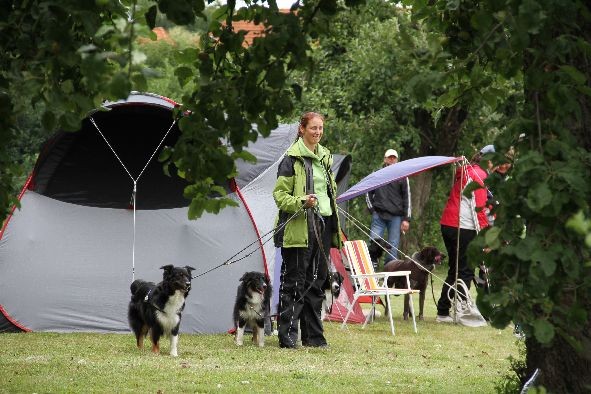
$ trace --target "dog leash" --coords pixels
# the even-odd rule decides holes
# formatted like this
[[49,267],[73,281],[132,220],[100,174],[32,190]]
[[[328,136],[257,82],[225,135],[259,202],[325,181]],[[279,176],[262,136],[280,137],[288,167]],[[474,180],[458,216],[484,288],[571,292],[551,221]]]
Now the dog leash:
[[[252,242],[222,263],[207,270],[197,275],[190,277],[193,279],[198,278],[207,274],[215,270],[224,266],[233,264],[242,260],[250,256],[267,243],[273,238],[269,238],[263,242],[260,241],[270,234],[278,230],[280,230],[287,225],[288,222],[292,220],[304,210],[303,206],[286,220],[286,221],[275,227]],[[261,245],[253,250],[249,253],[238,259],[232,260],[250,247],[256,243],[260,243]]]

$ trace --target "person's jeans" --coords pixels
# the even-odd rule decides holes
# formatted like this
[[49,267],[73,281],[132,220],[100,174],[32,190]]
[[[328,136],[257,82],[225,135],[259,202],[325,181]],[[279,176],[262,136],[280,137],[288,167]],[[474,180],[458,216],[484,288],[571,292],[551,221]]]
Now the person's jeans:
[[382,219],[376,212],[372,212],[372,219],[370,229],[370,238],[373,239],[383,237],[386,230],[387,230],[388,234],[387,242],[392,246],[389,252],[390,256],[385,255],[385,263],[391,260],[397,258],[399,242],[400,242],[400,228],[402,220],[402,216],[395,216],[388,220]]

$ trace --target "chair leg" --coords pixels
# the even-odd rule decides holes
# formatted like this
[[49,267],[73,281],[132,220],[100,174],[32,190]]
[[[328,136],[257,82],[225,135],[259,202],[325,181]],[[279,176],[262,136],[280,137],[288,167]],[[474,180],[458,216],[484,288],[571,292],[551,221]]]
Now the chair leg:
[[365,319],[365,321],[362,327],[363,328],[365,328],[370,319],[375,313],[375,304],[376,300],[375,296],[372,296],[372,305],[370,310],[368,314]]
[[348,321],[348,317],[349,317],[352,311],[357,300],[358,296],[354,296],[354,298],[351,304],[349,305],[347,313],[345,318],[341,326],[341,330],[342,329],[346,326],[346,322]]
[[416,325],[416,321],[413,303],[413,293],[409,294],[410,313],[411,313],[413,321],[414,332],[417,333],[418,333],[417,327]]
[[388,313],[391,330],[392,335],[395,335],[395,331],[394,326],[391,309],[391,304],[389,296],[389,295],[390,294],[386,295],[387,301]]

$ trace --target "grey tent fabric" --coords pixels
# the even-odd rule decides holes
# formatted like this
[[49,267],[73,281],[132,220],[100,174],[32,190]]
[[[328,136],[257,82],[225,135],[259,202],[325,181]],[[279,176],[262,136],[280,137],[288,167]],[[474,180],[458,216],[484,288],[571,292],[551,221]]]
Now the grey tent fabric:
[[[255,243],[236,258],[247,257],[232,264],[223,266],[195,279],[183,315],[181,331],[193,333],[223,333],[233,326],[231,315],[236,289],[243,273],[252,270],[267,272],[273,278],[275,250],[270,234],[261,241],[266,242],[261,250],[256,238],[272,231],[277,210],[271,194],[276,178],[278,162],[297,135],[297,125],[282,125],[267,138],[260,138],[246,148],[259,159],[255,164],[238,161],[237,190],[229,194],[239,205],[225,209],[217,215],[206,214],[194,221],[186,219],[188,202],[182,198],[183,180],[165,177],[157,160],[150,164],[138,182],[135,225],[136,239],[133,249],[133,210],[129,208],[132,182],[87,118],[78,133],[59,133],[45,144],[29,183],[22,193],[21,208],[15,210],[0,235],[0,332],[23,330],[62,332],[129,332],[126,311],[130,296],[129,286],[132,280],[132,260],[135,264],[135,277],[157,282],[162,278],[161,266],[168,264],[194,266],[196,276],[220,265],[249,244]],[[174,103],[157,95],[133,94],[128,100],[105,104],[112,110],[91,114],[125,163],[130,163],[130,172],[136,176],[171,124]],[[165,143],[173,145],[181,131],[174,125]],[[350,163],[350,157],[334,161]]]
[[[4,308],[12,317],[26,327],[35,331],[80,331],[107,332],[128,331],[126,310],[130,295],[129,286],[132,280],[132,211],[89,207],[62,202],[28,191],[22,199],[23,210],[16,212],[0,243],[0,264],[3,270],[0,275],[1,301]],[[188,221],[185,208],[160,210],[143,210],[137,212],[135,260],[135,277],[158,282],[162,275],[160,267],[166,264],[194,266],[198,273],[220,264],[243,246],[257,239],[250,218],[239,208],[227,208],[222,215],[224,224],[217,215],[206,215],[197,221]],[[258,253],[231,266],[223,267],[195,280],[187,302],[181,329],[186,332],[222,332],[231,327],[232,293],[243,271],[264,269],[261,254]],[[231,223],[232,231],[228,231],[227,224]],[[227,314],[218,313],[227,310]]]

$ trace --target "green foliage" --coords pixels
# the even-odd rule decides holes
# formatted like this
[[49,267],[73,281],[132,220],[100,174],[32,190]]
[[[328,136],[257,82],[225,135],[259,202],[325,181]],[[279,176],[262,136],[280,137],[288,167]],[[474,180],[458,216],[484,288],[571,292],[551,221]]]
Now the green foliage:
[[[520,80],[507,80],[487,70],[478,69],[473,72],[474,78],[491,81],[491,85],[482,93],[465,94],[461,89],[466,83],[448,73],[450,54],[443,49],[444,40],[441,35],[431,32],[424,23],[412,21],[410,12],[383,1],[368,1],[367,5],[342,12],[332,20],[329,34],[312,47],[314,63],[313,75],[295,76],[295,80],[304,88],[302,102],[296,107],[299,114],[311,109],[327,114],[325,142],[335,152],[352,154],[354,164],[351,182],[356,182],[382,165],[382,152],[388,147],[395,147],[402,155],[402,160],[425,155],[471,155],[484,144],[488,144],[499,133],[515,110],[514,105],[520,103]],[[410,179],[415,197],[425,192],[428,196],[413,205],[413,222],[409,238],[413,245],[441,244],[439,221],[441,209],[449,191],[449,171],[434,170],[425,175],[436,175],[430,190],[418,185],[415,177]],[[362,197],[349,202],[349,210],[354,217],[361,218],[369,225],[369,218]],[[468,117],[455,126],[452,117],[456,108],[470,108]],[[350,225],[350,236],[357,238],[366,236]],[[504,107],[502,99],[510,100]]]
[[[247,143],[277,127],[279,118],[290,115],[298,88],[288,77],[289,72],[310,66],[310,37],[318,37],[326,31],[329,18],[341,9],[336,0],[303,3],[296,13],[281,14],[273,1],[265,7],[255,2],[238,10],[233,1],[212,11],[206,9],[204,0],[156,0],[100,1],[92,2],[35,0],[26,2],[12,1],[4,5],[0,14],[0,95],[2,102],[2,146],[0,150],[0,163],[3,169],[0,181],[0,203],[3,219],[12,201],[12,187],[18,168],[10,170],[11,160],[6,150],[14,144],[17,110],[11,91],[19,91],[20,100],[30,107],[43,107],[42,124],[49,132],[57,129],[76,131],[89,110],[100,107],[102,101],[126,98],[131,90],[153,89],[169,94],[184,104],[183,110],[192,114],[179,122],[183,136],[165,164],[168,172],[173,166],[196,186],[186,192],[193,197],[191,216],[198,216],[204,211],[216,212],[225,206],[234,204],[233,200],[218,195],[212,202],[207,185],[222,185],[236,172],[230,152],[241,152]],[[158,22],[186,26],[201,33],[199,42],[184,43],[179,33],[174,39],[179,47],[170,48],[158,42],[138,41],[139,35],[152,40],[155,35],[151,30]],[[234,31],[233,23],[242,20],[255,21],[268,27],[267,34],[249,47],[243,46],[244,32]],[[174,75],[176,80],[154,80],[157,75]],[[361,0],[348,1],[353,6]]]
[[[506,181],[492,179],[488,182],[500,204],[496,211],[495,227],[483,232],[473,244],[472,256],[475,261],[483,258],[480,251],[487,245],[494,250],[483,259],[491,266],[493,286],[491,294],[482,296],[479,303],[492,311],[493,324],[501,328],[513,320],[519,322],[528,336],[533,336],[539,343],[550,344],[558,334],[580,350],[585,341],[581,334],[586,332],[589,322],[588,312],[591,301],[590,248],[585,242],[585,218],[589,216],[589,201],[591,168],[588,113],[589,109],[588,88],[590,73],[587,61],[589,50],[589,8],[581,1],[524,1],[436,2],[432,5],[419,1],[413,3],[413,17],[438,28],[446,35],[446,47],[450,54],[449,76],[463,82],[454,98],[485,91],[491,86],[490,78],[482,77],[483,73],[497,73],[506,78],[516,77],[523,71],[525,105],[511,120],[495,141],[498,152],[493,159],[499,162],[510,146],[514,146],[516,154],[510,176]],[[444,95],[441,103],[450,99]]]
[[511,367],[509,371],[505,374],[502,377],[497,383],[495,387],[497,393],[513,393],[520,392],[523,385],[522,382],[527,380],[525,358],[525,343],[522,341],[518,341],[517,345],[519,356],[517,357],[510,356],[509,359]]
[[174,100],[179,103],[183,96],[194,90],[195,84],[192,79],[196,72],[195,68],[178,65],[184,63],[186,59],[193,59],[198,55],[195,47],[199,42],[200,34],[192,33],[183,27],[176,26],[169,30],[167,38],[154,41],[144,38],[138,42],[138,49],[145,54],[146,58],[143,63],[145,73],[149,73],[150,77],[147,82],[147,91],[157,93]]

